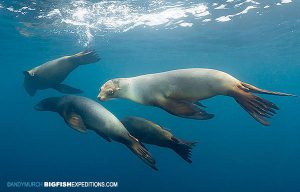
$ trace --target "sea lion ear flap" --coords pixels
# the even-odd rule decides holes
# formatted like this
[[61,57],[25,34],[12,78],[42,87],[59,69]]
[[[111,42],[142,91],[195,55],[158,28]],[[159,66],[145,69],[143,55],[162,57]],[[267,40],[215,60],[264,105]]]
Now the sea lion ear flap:
[[118,79],[113,79],[112,82],[115,87],[116,90],[120,90],[120,84],[119,86],[120,83]]

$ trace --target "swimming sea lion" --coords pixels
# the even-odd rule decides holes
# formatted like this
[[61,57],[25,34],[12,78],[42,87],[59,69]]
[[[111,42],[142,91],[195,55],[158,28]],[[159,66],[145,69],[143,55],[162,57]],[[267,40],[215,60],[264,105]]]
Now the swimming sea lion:
[[121,78],[109,80],[100,88],[98,98],[99,100],[104,101],[113,98],[125,98],[141,104],[156,106],[161,108],[172,114],[180,117],[203,120],[212,118],[214,115],[208,113],[199,107],[204,107],[199,102],[199,101],[219,95],[224,95],[233,97],[253,118],[264,125],[269,125],[270,123],[264,118],[268,118],[274,115],[279,108],[273,103],[252,94],[252,93],[256,93],[285,96],[294,96],[290,94],[270,91],[261,89],[249,84],[242,82],[228,74],[224,72],[212,69],[196,68],[189,69],[182,69],[169,71],[160,73],[150,74],[129,78]]
[[172,149],[186,161],[190,163],[192,163],[191,158],[191,153],[192,147],[197,143],[195,142],[187,142],[177,138],[170,132],[162,127],[148,120],[142,118],[136,117],[126,117],[121,121],[122,123],[129,132],[132,135],[137,138],[140,142],[155,145]]
[[111,113],[101,105],[94,101],[87,98],[78,96],[70,95],[59,97],[53,97],[47,98],[39,102],[35,107],[36,110],[41,111],[49,111],[56,112],[61,115],[67,124],[74,129],[80,132],[87,132],[87,130],[92,130],[109,142],[112,140],[116,141],[125,145],[135,154],[153,169],[158,170],[155,166],[155,161],[150,154],[137,139],[130,134],[119,120]]
[[37,90],[39,90],[51,88],[55,89],[60,92],[68,94],[72,94],[81,93],[82,91],[64,84],[61,84],[69,74],[72,71],[80,65],[94,63],[100,60],[98,56],[95,51],[85,51],[69,56],[65,56],[45,63],[30,70],[23,72],[24,76],[24,86],[27,92],[30,96],[34,96]]

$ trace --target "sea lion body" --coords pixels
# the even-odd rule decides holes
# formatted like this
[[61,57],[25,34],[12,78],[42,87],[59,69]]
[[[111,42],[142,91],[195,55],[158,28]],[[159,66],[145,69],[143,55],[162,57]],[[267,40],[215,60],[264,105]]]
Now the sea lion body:
[[130,117],[132,116],[124,118],[121,122],[123,122],[122,123],[128,131],[130,133],[140,141],[144,143],[155,145],[163,147],[170,147],[172,139],[171,138],[173,135],[168,131],[164,129],[160,126],[148,120],[142,118],[134,117]]
[[137,138],[140,142],[144,143],[172,149],[186,161],[190,163],[192,163],[191,158],[191,153],[192,147],[197,143],[195,142],[188,142],[181,139],[176,138],[171,132],[158,125],[153,122],[150,121],[143,118],[135,117],[130,116],[125,118],[121,121],[123,125],[124,125],[131,135],[132,135]]
[[214,115],[208,113],[202,109],[204,107],[199,101],[219,95],[231,96],[255,119],[264,125],[269,125],[269,122],[264,118],[268,118],[273,115],[278,108],[275,104],[252,94],[250,92],[258,93],[285,96],[292,96],[292,94],[281,93],[261,89],[249,84],[242,82],[230,75],[224,72],[212,69],[194,68],[189,69],[182,69],[152,74],[143,75],[129,78],[120,78],[109,80],[100,88],[100,92],[98,96],[99,100],[104,101],[113,98],[125,98],[141,104],[159,107],[174,115],[181,117],[195,119],[204,120],[213,118]]
[[101,105],[94,101],[87,98],[78,96],[71,95],[67,95],[62,97],[53,97],[47,98],[39,102],[35,107],[36,110],[43,111],[51,111],[59,113],[63,118],[68,125],[74,129],[81,132],[85,132],[88,130],[92,130],[109,142],[112,140],[116,141],[125,145],[147,164],[154,169],[157,170],[155,166],[155,160],[152,158],[150,153],[142,146],[136,138],[132,136],[118,119],[111,113]]
[[99,61],[99,57],[96,55],[95,51],[84,51],[71,56],[65,56],[45,63],[30,70],[23,72],[24,76],[24,86],[29,95],[34,96],[37,90],[41,90],[51,88],[55,89],[63,93],[68,93],[73,94],[82,92],[81,90],[71,87],[67,85],[61,84],[74,69],[81,65],[93,63]]
[[[157,98],[162,100],[170,98],[173,98],[177,100],[188,100],[196,102],[196,101],[206,99],[218,95],[226,95],[230,91],[228,88],[232,88],[240,82],[230,75],[223,72],[210,69],[183,69],[181,70],[171,71],[153,74],[137,76],[137,77],[130,78],[130,85],[132,89],[138,98],[140,103],[147,104],[151,105],[157,101]],[[151,90],[151,97],[149,97],[149,90]]]

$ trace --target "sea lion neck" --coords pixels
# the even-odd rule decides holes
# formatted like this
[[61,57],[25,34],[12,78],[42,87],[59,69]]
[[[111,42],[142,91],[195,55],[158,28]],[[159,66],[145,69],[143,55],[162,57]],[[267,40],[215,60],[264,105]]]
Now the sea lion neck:
[[119,78],[114,81],[115,86],[116,84],[116,89],[120,89],[118,91],[118,96],[120,97],[130,99],[128,98],[127,97],[128,92],[130,92],[131,86],[131,82],[129,78]]
[[134,81],[132,81],[132,78],[121,78],[119,79],[118,80],[118,88],[120,89],[118,95],[118,97],[131,100],[136,102],[140,102],[139,101],[136,96],[136,93]]

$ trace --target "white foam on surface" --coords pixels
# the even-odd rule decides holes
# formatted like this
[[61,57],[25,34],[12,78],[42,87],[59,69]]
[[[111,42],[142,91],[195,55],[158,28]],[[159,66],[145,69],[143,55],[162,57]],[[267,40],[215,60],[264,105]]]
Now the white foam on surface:
[[193,25],[193,23],[190,23],[185,22],[178,24],[182,27],[192,27]]
[[212,20],[210,19],[205,19],[201,22],[210,22]]
[[257,7],[255,6],[249,6],[247,7],[243,10],[242,11],[235,14],[224,16],[219,17],[215,19],[217,22],[226,22],[231,20],[231,18],[232,18],[239,15],[248,13],[249,11],[249,10],[253,9],[257,9]]
[[227,9],[226,6],[226,4],[221,4],[221,5],[213,9],[218,9],[216,10],[221,9]]
[[292,0],[281,0],[282,5],[283,4],[292,3]]
[[231,20],[231,17],[230,19],[231,15],[226,15],[228,16],[222,16],[215,19],[216,21],[221,22],[226,22]]
[[[57,25],[66,25],[67,28],[73,28],[74,33],[81,33],[82,38],[85,38],[88,43],[93,40],[93,31],[100,31],[125,32],[138,27],[162,27],[170,29],[176,28],[176,26],[187,27],[192,27],[194,22],[189,20],[194,19],[198,19],[210,15],[210,13],[207,6],[201,3],[195,4],[183,5],[181,4],[165,5],[163,1],[156,1],[152,2],[151,6],[158,6],[148,10],[145,10],[140,7],[133,7],[132,5],[121,2],[101,1],[103,2],[93,3],[82,1],[74,1],[73,6],[60,8],[56,8],[46,13],[44,13],[38,16],[40,18],[46,18],[51,20],[55,20]],[[65,29],[69,31],[73,29]],[[181,20],[184,21],[177,22]]]
[[[265,9],[270,8],[270,5],[264,2],[256,0],[224,0],[208,3],[196,1],[178,0],[176,2],[169,0],[151,0],[143,2],[132,0],[112,1],[108,0],[98,1],[72,0],[69,2],[59,1],[59,4],[51,3],[43,8],[44,4],[40,1],[28,1],[28,3],[22,3],[22,7],[9,5],[6,7],[0,4],[0,7],[16,15],[15,17],[19,18],[28,13],[35,13],[32,19],[35,23],[42,25],[45,30],[50,33],[69,33],[78,35],[80,42],[87,46],[92,42],[95,35],[104,35],[107,33],[119,33],[148,27],[152,30],[166,30],[175,29],[179,27],[193,27],[198,23],[217,22],[227,22],[233,20],[234,17],[246,14],[252,9],[258,9],[256,15],[261,15],[264,13],[259,9]],[[278,0],[276,5],[282,5],[292,3],[292,0]],[[211,13],[210,10],[219,10]],[[24,22],[30,23],[28,20]]]

